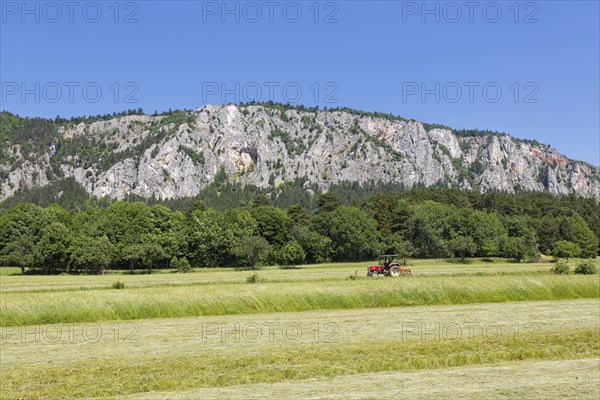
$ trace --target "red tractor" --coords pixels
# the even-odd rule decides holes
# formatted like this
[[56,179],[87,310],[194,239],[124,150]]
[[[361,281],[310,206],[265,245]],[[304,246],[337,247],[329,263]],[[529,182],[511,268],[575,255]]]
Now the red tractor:
[[399,257],[398,255],[382,255],[378,257],[378,265],[368,267],[367,276],[376,277],[382,276],[386,276],[397,277],[404,274],[410,274],[413,272],[411,270],[405,267],[400,266],[399,261],[398,263]]

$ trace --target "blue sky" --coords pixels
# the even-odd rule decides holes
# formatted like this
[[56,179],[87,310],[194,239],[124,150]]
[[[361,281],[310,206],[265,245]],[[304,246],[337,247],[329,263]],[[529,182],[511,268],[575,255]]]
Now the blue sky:
[[600,165],[600,58],[599,1],[472,2],[470,7],[463,2],[349,1],[243,1],[120,1],[77,2],[26,2],[1,1],[1,108],[21,115],[50,117],[99,114],[141,107],[147,112],[255,99],[282,101],[322,107],[344,106],[363,110],[387,112],[422,121],[440,123],[457,128],[491,129],[550,144],[569,157]]

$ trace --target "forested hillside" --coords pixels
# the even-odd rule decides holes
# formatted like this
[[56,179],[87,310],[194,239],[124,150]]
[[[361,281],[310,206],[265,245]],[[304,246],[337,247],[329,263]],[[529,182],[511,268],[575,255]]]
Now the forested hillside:
[[194,267],[254,267],[266,264],[290,265],[331,261],[357,261],[371,259],[381,253],[395,253],[408,257],[463,258],[473,256],[485,258],[506,257],[521,261],[539,258],[540,252],[564,257],[595,257],[598,253],[600,206],[595,200],[571,196],[559,198],[546,194],[484,194],[455,190],[425,189],[374,195],[353,191],[351,187],[338,187],[336,191],[308,198],[305,206],[291,203],[282,208],[274,206],[271,200],[260,194],[233,207],[212,208],[198,199],[189,207],[174,211],[162,205],[149,205],[139,202],[117,202],[107,205],[91,202],[76,211],[68,211],[56,204],[45,208],[30,204],[18,204],[0,214],[0,259],[3,264],[45,273],[100,273],[109,268],[137,270],[169,267],[184,270]]
[[423,123],[387,114],[363,112],[345,108],[325,110],[269,103],[219,106],[206,106],[193,110],[146,115],[139,109],[119,114],[66,119],[23,118],[6,112],[0,113],[0,201],[17,202],[40,193],[54,201],[71,201],[81,196],[122,200],[143,199],[170,200],[195,197],[211,185],[256,188],[274,193],[288,186],[299,187],[309,194],[330,190],[331,186],[356,183],[362,186],[380,184],[405,189],[417,187],[442,187],[483,192],[496,191],[515,193],[526,191],[548,192],[557,195],[574,194],[600,199],[600,167],[568,159],[549,146],[537,142],[513,138],[506,134],[481,130],[454,130],[441,125]]
[[597,255],[600,232],[600,168],[566,158],[547,145],[512,138],[505,134],[478,130],[460,131],[385,114],[343,109],[323,110],[270,103],[203,107],[193,110],[147,115],[138,109],[111,115],[51,120],[0,113],[0,263],[42,273],[99,273],[109,268],[136,270],[170,267],[185,270],[195,267],[253,267],[264,264],[292,265],[307,262],[368,260],[383,252],[426,258],[505,257],[520,260],[536,259],[541,253],[568,256],[591,257]]

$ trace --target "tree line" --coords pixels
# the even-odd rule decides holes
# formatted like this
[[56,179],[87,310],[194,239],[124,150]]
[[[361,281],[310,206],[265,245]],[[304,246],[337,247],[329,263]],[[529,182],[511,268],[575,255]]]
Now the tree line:
[[314,208],[295,204],[286,208],[276,207],[268,197],[259,194],[246,204],[219,210],[198,201],[184,211],[174,211],[162,205],[120,201],[104,206],[89,206],[79,211],[69,211],[56,204],[45,208],[29,203],[18,204],[0,213],[0,264],[44,274],[76,273],[99,274],[108,269],[147,270],[158,268],[174,268],[185,271],[195,267],[243,267],[254,268],[261,265],[279,265],[284,266],[332,261],[359,261],[371,259],[382,253],[394,253],[406,257],[432,258],[505,257],[519,261],[538,258],[541,252],[562,257],[595,257],[598,252],[598,239],[584,218],[574,208],[562,207],[548,211],[540,218],[490,208],[476,209],[470,204],[457,205],[455,200],[434,201],[416,191],[410,197],[405,193],[381,193],[345,204],[336,193],[330,192],[314,197]]

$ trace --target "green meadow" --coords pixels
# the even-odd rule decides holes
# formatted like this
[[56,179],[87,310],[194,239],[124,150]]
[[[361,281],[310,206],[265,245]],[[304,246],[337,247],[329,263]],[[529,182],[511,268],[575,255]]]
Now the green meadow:
[[[366,278],[366,263],[306,265],[295,269],[264,268],[260,270],[205,269],[185,274],[165,270],[151,275],[125,275],[114,271],[101,276],[20,276],[6,270],[0,275],[1,397],[7,399],[118,398],[152,399],[173,398],[279,398],[283,396],[321,398],[395,398],[414,389],[414,398],[446,398],[453,393],[448,385],[466,386],[465,398],[506,398],[509,393],[521,393],[523,398],[598,398],[600,383],[596,375],[600,357],[600,275],[552,275],[549,263],[518,264],[499,260],[489,263],[476,260],[469,264],[454,264],[439,260],[411,261],[412,275],[395,278]],[[558,385],[550,371],[562,362],[566,367]],[[506,387],[505,374],[513,374],[520,387]],[[472,380],[484,376],[488,384],[479,386]],[[259,283],[247,283],[247,278],[258,273]],[[363,386],[362,380],[371,378],[374,386]],[[112,288],[117,280],[125,284],[123,289]],[[529,379],[517,379],[525,370]]]

